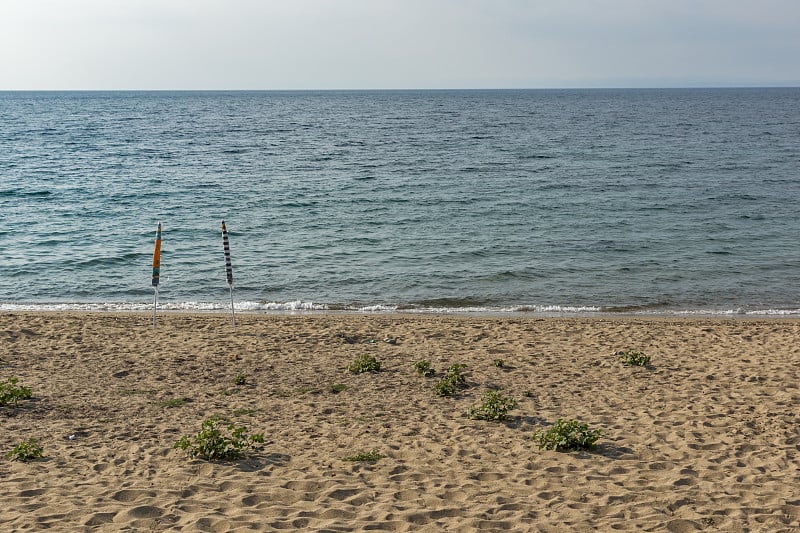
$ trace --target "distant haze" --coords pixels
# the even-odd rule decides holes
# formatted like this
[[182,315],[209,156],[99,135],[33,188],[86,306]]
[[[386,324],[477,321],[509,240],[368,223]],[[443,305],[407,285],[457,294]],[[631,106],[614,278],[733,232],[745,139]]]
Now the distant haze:
[[3,0],[0,10],[0,90],[277,89],[524,88],[583,87],[800,86],[800,0],[362,0]]

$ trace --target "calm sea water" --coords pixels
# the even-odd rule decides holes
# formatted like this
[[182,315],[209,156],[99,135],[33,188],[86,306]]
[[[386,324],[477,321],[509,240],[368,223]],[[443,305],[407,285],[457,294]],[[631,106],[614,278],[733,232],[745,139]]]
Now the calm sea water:
[[159,303],[166,309],[217,309],[229,304],[220,228],[224,217],[230,236],[237,307],[244,309],[391,309],[461,311],[720,313],[800,314],[800,89],[708,89],[700,90],[588,90],[337,92],[138,92],[0,93],[0,309],[39,308],[144,309],[152,305],[151,261],[156,225],[164,223]]

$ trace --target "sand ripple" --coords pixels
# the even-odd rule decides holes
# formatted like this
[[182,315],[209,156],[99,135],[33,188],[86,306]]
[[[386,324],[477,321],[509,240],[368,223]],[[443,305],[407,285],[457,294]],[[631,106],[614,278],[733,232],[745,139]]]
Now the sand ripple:
[[[800,322],[789,320],[563,319],[374,315],[242,316],[235,335],[224,316],[167,314],[154,332],[147,316],[130,315],[9,313],[0,315],[0,380],[13,375],[34,389],[34,399],[0,409],[5,451],[24,438],[35,437],[45,446],[45,458],[27,463],[0,460],[0,531],[297,531],[750,531],[800,531],[800,415]],[[171,447],[181,435],[196,433],[202,419],[222,415],[266,435],[265,450],[236,462],[214,463],[191,459]],[[560,417],[581,419],[606,434],[594,452],[566,453],[538,451],[529,436]],[[427,358],[440,372],[453,363],[465,363],[469,387],[453,399],[433,394],[434,379],[416,375],[412,363]],[[464,414],[491,386],[516,399],[520,405],[506,424],[469,421]],[[641,349],[654,357],[650,368],[623,368],[612,354],[626,348]],[[372,354],[384,363],[382,373],[354,375],[343,369],[360,354]],[[374,449],[386,457],[375,463],[347,462],[345,457]],[[245,385],[233,384],[239,373],[248,376]]]

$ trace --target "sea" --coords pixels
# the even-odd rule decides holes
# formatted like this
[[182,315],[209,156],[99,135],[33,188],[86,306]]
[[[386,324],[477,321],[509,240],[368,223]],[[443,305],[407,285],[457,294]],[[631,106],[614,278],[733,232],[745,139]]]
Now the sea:
[[[136,92],[0,92],[0,310],[160,310],[223,311],[231,307],[248,312],[299,312],[518,313],[530,315],[654,314],[659,315],[800,316],[800,88],[683,89]],[[156,292],[150,279],[157,224],[162,223],[160,282]],[[234,285],[227,285],[221,226],[224,219],[229,235]]]

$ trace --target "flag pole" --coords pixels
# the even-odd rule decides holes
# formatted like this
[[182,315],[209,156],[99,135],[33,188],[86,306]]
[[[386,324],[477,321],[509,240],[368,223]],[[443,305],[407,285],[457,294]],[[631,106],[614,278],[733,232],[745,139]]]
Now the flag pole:
[[160,221],[158,224],[154,249],[152,267],[153,265],[152,278],[152,285],[154,289],[153,323],[154,330],[156,326],[156,316],[158,296],[158,287],[160,276],[160,262],[161,240],[162,225]]
[[226,274],[227,282],[230,292],[231,309],[233,330],[236,331],[236,326],[233,293],[233,283],[232,268],[228,235],[224,219],[222,221],[222,230],[223,244],[226,267]]
[[232,322],[234,333],[236,330],[236,325],[234,308],[233,297],[233,290],[232,283],[230,286],[229,284],[231,302]]

